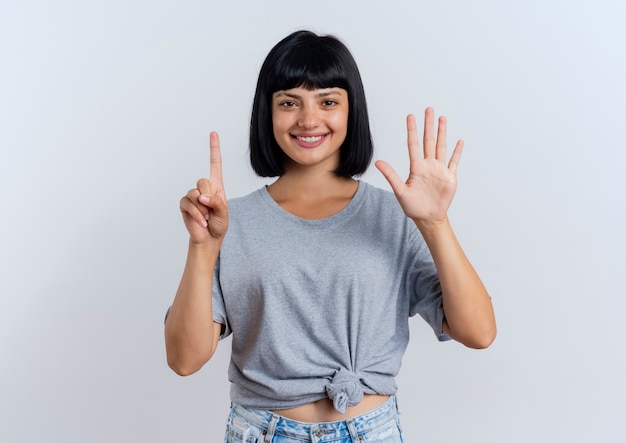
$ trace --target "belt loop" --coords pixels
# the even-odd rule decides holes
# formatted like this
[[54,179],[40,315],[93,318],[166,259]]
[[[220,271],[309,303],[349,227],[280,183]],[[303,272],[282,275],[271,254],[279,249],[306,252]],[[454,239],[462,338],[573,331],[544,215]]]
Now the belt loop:
[[354,422],[354,420],[350,419],[349,419],[345,421],[351,438],[352,443],[358,443],[360,442],[359,438]]
[[272,414],[272,416],[268,424],[268,428],[263,438],[263,443],[270,443],[273,439],[277,423],[279,419],[279,416]]

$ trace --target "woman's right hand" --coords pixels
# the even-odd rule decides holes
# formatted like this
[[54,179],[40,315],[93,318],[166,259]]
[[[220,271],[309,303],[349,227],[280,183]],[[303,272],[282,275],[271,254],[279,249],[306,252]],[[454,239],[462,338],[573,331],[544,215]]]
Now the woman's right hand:
[[228,228],[228,212],[222,177],[222,166],[219,139],[217,132],[211,132],[210,137],[210,174],[209,179],[199,179],[196,189],[192,189],[180,200],[180,209],[186,227],[190,235],[190,241],[196,245],[208,244],[214,241],[221,242]]

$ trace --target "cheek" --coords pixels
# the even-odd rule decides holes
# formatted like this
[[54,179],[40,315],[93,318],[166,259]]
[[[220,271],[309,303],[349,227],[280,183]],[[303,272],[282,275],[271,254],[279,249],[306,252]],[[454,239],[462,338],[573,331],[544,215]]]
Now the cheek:
[[290,129],[290,124],[287,118],[282,117],[277,118],[273,115],[272,121],[272,125],[274,136],[277,137],[283,136]]
[[280,122],[273,120],[272,123],[273,136],[277,141],[281,136],[281,131]]
[[347,133],[348,123],[348,117],[347,113],[345,114],[337,115],[333,117],[332,123],[334,127],[335,132],[346,133]]
[[291,138],[289,130],[290,130],[287,119],[281,118],[276,119],[274,117],[272,120],[272,131],[274,140],[282,150],[290,138]]

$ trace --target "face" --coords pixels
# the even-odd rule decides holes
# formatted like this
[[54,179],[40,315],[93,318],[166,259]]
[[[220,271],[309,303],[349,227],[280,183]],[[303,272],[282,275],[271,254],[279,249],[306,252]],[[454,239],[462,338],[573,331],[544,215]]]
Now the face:
[[340,159],[340,148],[346,137],[347,133],[349,107],[347,90],[339,88],[331,88],[310,90],[299,87],[275,92],[272,97],[272,117],[274,138],[286,156],[285,170],[295,167],[320,167],[325,172],[334,170],[338,167]]

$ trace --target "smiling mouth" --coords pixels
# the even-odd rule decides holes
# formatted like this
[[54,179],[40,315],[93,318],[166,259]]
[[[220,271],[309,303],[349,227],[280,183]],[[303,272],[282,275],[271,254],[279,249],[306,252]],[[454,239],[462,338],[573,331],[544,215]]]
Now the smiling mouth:
[[296,134],[295,138],[299,141],[307,143],[313,143],[317,142],[321,140],[325,137],[325,135],[313,136],[297,136]]

